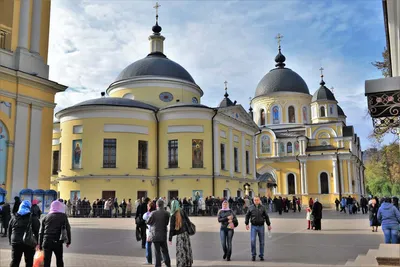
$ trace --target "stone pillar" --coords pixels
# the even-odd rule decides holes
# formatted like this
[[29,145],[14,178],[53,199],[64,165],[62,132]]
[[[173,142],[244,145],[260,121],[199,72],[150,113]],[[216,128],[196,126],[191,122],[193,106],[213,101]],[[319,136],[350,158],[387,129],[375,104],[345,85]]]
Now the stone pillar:
[[348,179],[348,190],[349,192],[347,193],[352,194],[353,192],[352,185],[352,181],[351,166],[350,160],[348,160],[347,163],[347,167],[348,173],[347,171]]
[[301,184],[301,194],[303,195],[305,191],[304,188],[305,190],[305,186],[304,171],[304,162],[300,162],[300,168]]
[[230,176],[233,177],[234,175],[234,149],[233,142],[234,142],[233,138],[233,134],[232,127],[229,127],[229,148],[230,158],[229,156],[230,162]]
[[343,173],[344,175],[343,168],[343,160],[339,160],[340,173],[341,189],[342,195],[344,192],[344,180]]
[[[214,164],[215,168],[214,169],[214,173],[216,176],[220,175],[221,166],[220,157],[220,153],[219,134],[219,123],[218,121],[214,121],[213,129],[214,131],[214,152],[213,150],[214,156]],[[226,154],[226,151],[225,152]]]
[[[243,131],[241,134],[241,144],[242,162],[242,177],[245,178],[247,174],[246,167],[246,149],[245,138],[245,134]],[[250,170],[250,165],[249,167],[249,172]],[[248,156],[250,157],[250,155]],[[248,159],[250,160],[250,158]]]
[[334,194],[338,194],[338,177],[337,160],[335,159],[332,160],[333,169],[332,172],[333,170],[333,175],[334,185],[333,192]]
[[28,177],[28,185],[27,187],[33,190],[39,189],[39,179],[40,157],[37,155],[40,155],[41,134],[42,122],[42,108],[37,106],[32,105],[30,123],[30,129],[29,150],[29,154]]
[[30,7],[30,0],[21,0],[20,3],[20,7],[19,26],[18,43],[18,47],[19,47],[27,49],[28,47],[29,22],[30,14],[29,15]]
[[307,162],[304,162],[304,175],[305,187],[304,191],[306,191],[303,193],[307,195],[308,193],[308,187],[307,172]]
[[256,153],[257,149],[256,142],[256,137],[253,136],[252,142],[253,150],[253,156],[251,161],[252,163],[253,174],[253,178],[256,179]]
[[274,156],[277,157],[278,157],[279,153],[279,148],[278,143],[276,140],[274,143]]
[[41,18],[42,0],[33,0],[33,11],[32,15],[31,32],[31,46],[30,44],[31,49],[30,50],[31,52],[39,54],[40,46],[40,36],[41,22]]

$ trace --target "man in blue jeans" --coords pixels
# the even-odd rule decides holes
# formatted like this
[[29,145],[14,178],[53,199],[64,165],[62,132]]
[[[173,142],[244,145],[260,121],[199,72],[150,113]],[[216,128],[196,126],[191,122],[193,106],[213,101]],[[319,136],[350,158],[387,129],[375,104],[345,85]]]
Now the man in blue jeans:
[[400,223],[400,212],[392,203],[391,205],[391,200],[390,198],[386,198],[384,203],[382,203],[378,210],[377,217],[378,220],[381,224],[384,235],[385,243],[388,244],[397,244],[398,234]]
[[258,234],[260,245],[260,251],[259,255],[260,261],[264,261],[264,255],[265,233],[265,228],[264,223],[266,223],[269,231],[272,229],[271,225],[270,220],[265,207],[260,204],[260,198],[256,196],[253,200],[254,204],[250,206],[246,214],[245,219],[246,230],[250,230],[249,223],[250,220],[251,224],[251,243],[252,261],[255,261],[256,257],[256,238]]

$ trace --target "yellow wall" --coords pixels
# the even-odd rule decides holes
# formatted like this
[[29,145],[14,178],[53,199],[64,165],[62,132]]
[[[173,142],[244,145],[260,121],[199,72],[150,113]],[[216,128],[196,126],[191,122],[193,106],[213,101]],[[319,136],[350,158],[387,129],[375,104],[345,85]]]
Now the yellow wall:
[[[123,97],[125,94],[130,93],[134,95],[134,99],[140,101],[150,104],[157,107],[164,107],[173,104],[177,103],[176,99],[180,99],[180,103],[192,103],[192,98],[196,97],[200,104],[200,94],[189,91],[182,89],[171,88],[159,87],[146,87],[142,88],[133,88],[129,89],[119,90],[118,91],[114,90],[110,92],[110,96],[115,97]],[[164,92],[170,92],[173,96],[173,100],[169,102],[164,102],[160,100],[159,95]]]
[[[193,190],[203,190],[203,197],[212,195],[212,178],[174,178],[176,179],[170,178],[172,179],[160,179],[160,197],[168,197],[168,191],[173,191],[178,190],[179,198],[189,197],[193,197]],[[222,191],[221,194],[222,197]]]
[[49,173],[51,173],[52,168],[51,164],[52,158],[52,144],[50,140],[52,140],[53,122],[52,124],[53,116],[53,108],[42,108],[42,118],[41,141],[41,145],[39,175],[39,188],[44,189],[49,189],[50,178]]

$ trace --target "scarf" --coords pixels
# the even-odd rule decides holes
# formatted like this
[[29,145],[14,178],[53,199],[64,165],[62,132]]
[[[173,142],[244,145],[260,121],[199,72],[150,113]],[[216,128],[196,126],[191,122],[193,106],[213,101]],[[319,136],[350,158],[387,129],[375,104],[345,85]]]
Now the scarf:
[[58,213],[64,213],[65,211],[65,206],[62,202],[58,201],[53,201],[51,204],[51,205],[50,209],[49,214]]
[[179,210],[181,209],[178,201],[177,200],[173,200],[171,203],[171,209],[170,214],[171,216],[175,214],[177,211],[181,211]]
[[30,213],[31,206],[31,202],[28,200],[24,200],[20,205],[17,213],[22,216],[27,214]]
[[[230,210],[229,205],[228,201],[224,200],[222,204],[222,206],[221,210],[224,211],[229,211]],[[228,204],[228,207],[227,208],[223,208],[223,206],[225,203]]]

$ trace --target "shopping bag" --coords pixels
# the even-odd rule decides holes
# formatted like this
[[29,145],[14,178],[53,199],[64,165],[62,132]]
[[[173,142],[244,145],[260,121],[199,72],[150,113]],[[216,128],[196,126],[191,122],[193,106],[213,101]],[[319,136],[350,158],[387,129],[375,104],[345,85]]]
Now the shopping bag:
[[44,265],[44,255],[43,251],[39,250],[37,250],[34,256],[34,260],[33,267],[43,267]]

